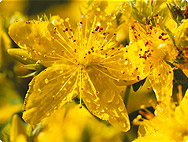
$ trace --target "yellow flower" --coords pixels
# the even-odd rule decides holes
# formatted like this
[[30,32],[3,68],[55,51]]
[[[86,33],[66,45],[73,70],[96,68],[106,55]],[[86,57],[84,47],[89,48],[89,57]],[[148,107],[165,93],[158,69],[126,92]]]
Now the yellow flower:
[[100,142],[104,141],[113,142],[120,142],[120,132],[115,129],[111,126],[107,126],[99,121],[88,112],[85,108],[81,109],[80,110],[79,105],[75,105],[74,103],[70,105],[62,108],[52,115],[47,119],[43,121],[43,126],[41,130],[36,138],[36,142],[49,142],[54,141],[58,142],[67,141],[89,141],[93,142],[95,141]]
[[[166,63],[166,61],[171,62],[172,62],[172,60],[176,58],[177,52],[175,46],[174,46],[172,41],[168,35],[166,31],[162,31],[158,25],[157,19],[158,18],[154,19],[156,26],[146,22],[146,25],[143,25],[136,22],[133,22],[132,26],[130,28],[130,45],[137,43],[140,46],[138,52],[136,52],[135,56],[140,56],[140,60],[144,59],[145,64],[143,65],[149,66],[150,70],[148,77],[151,83],[151,85],[153,89],[156,94],[158,100],[162,100],[166,93],[167,94],[171,94],[173,85],[173,70],[171,66]],[[131,55],[129,52],[127,53]]]
[[[82,21],[77,25],[77,29],[70,25],[68,19],[65,20],[61,19],[57,16],[51,18],[50,21],[39,21],[33,20],[25,22],[16,22],[10,26],[9,33],[12,38],[20,47],[28,52],[31,58],[35,59],[37,64],[41,64],[48,67],[38,75],[30,82],[28,91],[25,100],[25,112],[23,113],[23,117],[26,122],[33,124],[39,123],[41,120],[50,115],[60,107],[71,100],[79,94],[81,103],[82,99],[89,110],[89,111],[101,119],[109,121],[110,123],[121,130],[125,131],[129,130],[130,126],[127,112],[120,94],[120,92],[115,84],[121,79],[135,82],[145,77],[145,71],[144,74],[142,68],[137,70],[135,66],[142,66],[141,60],[136,60],[140,58],[134,56],[123,57],[127,48],[117,48],[115,37],[116,33],[112,31],[108,31],[110,28],[110,22],[99,22],[98,16],[94,15],[93,19],[88,15],[84,15]],[[135,69],[129,70],[133,65]],[[139,74],[141,78],[137,78]]]
[[[135,142],[150,141],[154,141],[158,142],[163,141],[178,142],[176,141],[186,142],[188,139],[188,127],[187,129],[188,121],[188,113],[187,109],[188,99],[188,91],[186,91],[186,93],[182,101],[179,102],[180,104],[177,108],[173,102],[167,103],[165,103],[161,102],[155,109],[155,116],[150,115],[150,116],[149,120],[143,119],[143,122],[140,122],[141,126],[142,125],[139,130],[141,136],[139,137],[141,138],[136,139]],[[138,119],[140,119],[140,116],[138,116]]]

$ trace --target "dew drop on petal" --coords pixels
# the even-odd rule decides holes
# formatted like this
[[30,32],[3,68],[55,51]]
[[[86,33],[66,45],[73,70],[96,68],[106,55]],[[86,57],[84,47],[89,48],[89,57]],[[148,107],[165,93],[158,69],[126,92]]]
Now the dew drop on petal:
[[119,116],[116,110],[115,109],[111,111],[115,114],[116,117],[120,117]]
[[64,96],[63,101],[66,101],[67,99],[67,97],[65,97]]
[[101,104],[96,103],[94,104],[98,107],[95,108],[99,109],[100,105]]
[[95,9],[98,11],[100,11],[100,8]]
[[47,79],[45,79],[45,84],[48,84],[49,82],[49,80]]
[[119,106],[118,109],[120,112],[124,111],[124,107],[123,106]]
[[87,103],[91,103],[91,101],[90,100],[86,98],[85,100]]
[[113,100],[115,96],[115,91],[113,90],[107,89],[109,90],[105,90],[101,95],[102,102],[103,101],[106,103],[111,103]]
[[126,127],[126,123],[121,121],[120,120],[119,125],[122,126],[124,129]]
[[118,97],[114,97],[113,101],[115,104],[119,104],[119,98]]
[[101,99],[97,97],[94,101],[97,102]]
[[109,120],[109,115],[106,113],[103,114],[103,119],[105,120]]

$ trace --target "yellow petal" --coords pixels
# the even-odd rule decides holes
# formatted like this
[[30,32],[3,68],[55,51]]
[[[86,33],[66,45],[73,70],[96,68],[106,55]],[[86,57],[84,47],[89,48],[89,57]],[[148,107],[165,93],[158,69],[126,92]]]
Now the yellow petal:
[[175,115],[177,119],[180,123],[186,122],[188,118],[188,109],[187,111],[188,105],[188,90],[187,90],[184,97],[181,102],[179,106],[177,107],[176,107],[175,111]]
[[[24,22],[20,21],[15,23],[10,26],[9,30],[9,34],[14,41],[18,44],[18,46],[25,50],[27,50],[31,58],[33,58],[38,61],[42,64],[46,66],[50,66],[52,65],[54,61],[61,60],[61,62],[69,60],[66,58],[70,58],[70,52],[72,52],[70,49],[69,42],[67,42],[68,45],[64,44],[66,40],[64,38],[62,34],[57,33],[58,28],[48,21],[39,21],[31,20],[33,21]],[[59,29],[63,31],[62,28],[64,27],[59,26]],[[66,36],[65,32],[64,36]]]
[[183,73],[188,77],[188,69],[186,68],[187,69],[182,69]]
[[87,107],[93,114],[102,119],[105,120],[109,121],[113,126],[119,129],[124,131],[128,131],[130,128],[130,124],[128,115],[124,104],[122,99],[120,95],[120,91],[118,89],[109,77],[105,75],[96,67],[89,67],[86,74],[85,75],[85,79],[83,83],[84,84],[84,88],[82,96],[83,100]]
[[169,136],[162,133],[156,133],[154,134],[150,134],[143,137],[138,138],[133,141],[134,142],[147,142],[151,141],[156,142],[169,142],[173,140],[169,137]]
[[[151,87],[152,86],[158,100],[161,100],[166,98],[166,99],[170,99],[171,94],[172,96],[173,80],[173,71],[170,65],[169,65],[163,61],[159,61],[161,62],[156,62],[156,63],[152,65],[151,71],[149,77],[151,83]],[[166,97],[167,95],[167,98]]]
[[[26,130],[24,126],[23,121],[16,115],[14,115],[12,119],[12,121],[10,133],[10,141],[13,142],[18,141],[18,137],[21,136],[23,136],[26,140],[27,135],[26,134]],[[25,140],[24,142],[26,142]]]
[[35,124],[38,123],[44,118],[48,116],[68,101],[72,99],[72,97],[74,97],[76,93],[76,88],[77,84],[75,83],[77,78],[78,77],[75,77],[77,74],[76,70],[71,66],[63,65],[52,65],[54,66],[48,68],[40,73],[40,74],[33,78],[29,85],[29,89],[26,95],[25,102],[25,106],[23,115],[23,119],[27,122],[31,124]]
[[108,70],[112,75],[113,76],[119,79],[125,80],[128,82],[132,83],[137,82],[143,79],[147,76],[149,72],[150,66],[149,62],[145,59],[140,57],[146,51],[147,51],[144,43],[141,39],[140,41],[133,43],[126,47],[121,49],[120,51],[118,50],[113,52],[112,50],[110,54],[111,57],[104,59],[106,60],[102,63],[104,67],[106,67]]

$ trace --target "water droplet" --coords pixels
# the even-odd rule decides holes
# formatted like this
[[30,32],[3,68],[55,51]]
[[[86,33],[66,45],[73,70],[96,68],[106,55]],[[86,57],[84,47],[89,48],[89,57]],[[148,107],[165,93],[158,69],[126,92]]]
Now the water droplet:
[[55,95],[53,95],[52,98],[55,99]]
[[45,82],[46,85],[47,83],[48,85],[49,81],[46,77]]
[[71,81],[69,81],[68,84],[71,84]]
[[123,123],[123,127],[125,128],[126,127],[126,123]]
[[100,104],[96,103],[95,104],[97,107],[96,106],[97,110],[100,106]]
[[111,103],[113,100],[115,96],[115,90],[111,89],[108,89],[104,90],[104,91],[101,95],[102,102],[103,101],[106,103]]
[[128,61],[126,61],[125,60],[124,65],[127,65],[128,63]]
[[88,99],[86,99],[84,100],[88,103],[90,103],[92,102]]
[[118,97],[114,97],[113,101],[115,104],[119,104],[119,98]]
[[104,112],[104,109],[102,109],[101,112]]
[[93,101],[97,102],[101,99],[98,97]]
[[66,101],[67,99],[67,97],[65,97],[64,96],[63,101]]
[[38,91],[41,92],[41,89],[39,87]]
[[69,22],[69,18],[66,18],[65,21],[68,22]]
[[47,113],[47,117],[51,116],[50,115],[50,113]]
[[120,112],[124,111],[124,107],[123,106],[119,106],[118,109]]
[[106,113],[104,113],[103,116],[103,120],[109,120],[109,115]]
[[54,109],[55,111],[57,108],[57,106],[55,106]]
[[115,109],[111,111],[115,114],[116,117],[120,117],[119,116],[116,110]]

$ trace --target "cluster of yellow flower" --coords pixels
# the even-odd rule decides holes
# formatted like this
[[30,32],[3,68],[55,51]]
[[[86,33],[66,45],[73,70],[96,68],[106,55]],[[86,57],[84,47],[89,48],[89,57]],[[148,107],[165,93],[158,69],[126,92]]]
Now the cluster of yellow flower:
[[[134,141],[188,141],[188,92],[182,94],[182,87],[187,89],[188,63],[188,25],[187,21],[188,15],[188,6],[186,1],[177,1],[139,0],[137,1],[88,1],[88,6],[80,8],[81,14],[81,18],[76,24],[67,18],[62,19],[59,15],[49,16],[44,15],[36,20],[20,21],[18,20],[9,26],[8,33],[12,40],[21,48],[8,48],[8,53],[23,63],[25,68],[35,70],[31,75],[35,75],[31,81],[25,98],[24,105],[23,120],[32,125],[27,131],[18,116],[13,117],[10,134],[10,141],[23,141],[32,140],[41,142],[44,141],[63,141],[71,135],[75,135],[73,141],[77,141],[76,137],[81,137],[83,131],[79,131],[86,123],[90,119],[96,121],[92,115],[108,122],[118,130],[126,132],[135,124],[139,126],[139,137]],[[147,89],[153,90],[156,97],[148,103],[154,108],[154,113],[150,112],[143,104],[141,107],[140,114],[131,122],[126,107],[126,94],[132,85],[135,92],[147,81],[151,85]],[[113,128],[109,126],[104,131],[113,133],[109,136],[112,141],[122,141],[119,136],[121,134]],[[79,128],[75,127],[75,133],[67,130],[68,126],[73,127],[70,121],[76,115],[74,122],[77,120],[83,123]],[[90,122],[92,126],[88,130],[98,129],[93,125],[103,125],[102,123],[96,122]],[[90,133],[90,141],[110,141],[107,139],[102,139],[93,138]],[[80,110],[71,106],[75,102],[79,104]],[[87,121],[81,121],[81,115],[86,115]],[[177,71],[181,72],[183,79],[179,78]],[[122,93],[122,88],[127,91]],[[71,109],[66,108],[67,104]],[[4,62],[0,62],[1,67]],[[179,94],[176,92],[177,86]],[[66,135],[61,133],[71,133]],[[135,105],[133,101],[131,105]],[[80,116],[76,116],[79,112]]]

